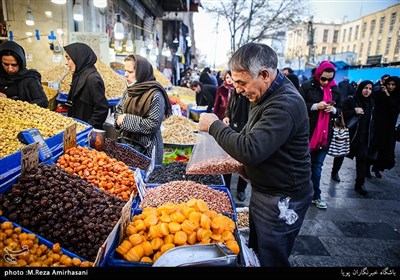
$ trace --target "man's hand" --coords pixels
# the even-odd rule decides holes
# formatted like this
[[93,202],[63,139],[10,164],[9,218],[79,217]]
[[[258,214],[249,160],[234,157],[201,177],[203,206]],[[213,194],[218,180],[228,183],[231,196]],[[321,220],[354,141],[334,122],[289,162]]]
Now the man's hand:
[[198,122],[199,130],[201,131],[208,132],[210,126],[214,121],[218,120],[218,118],[215,114],[211,113],[201,113],[199,119],[199,124]]

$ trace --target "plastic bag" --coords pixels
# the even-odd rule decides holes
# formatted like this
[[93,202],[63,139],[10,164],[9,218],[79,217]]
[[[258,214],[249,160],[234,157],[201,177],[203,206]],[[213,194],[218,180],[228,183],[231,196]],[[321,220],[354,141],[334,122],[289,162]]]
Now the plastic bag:
[[199,132],[197,136],[196,142],[193,148],[192,154],[186,168],[186,174],[224,174],[237,173],[244,177],[244,168],[243,164],[239,162],[227,154],[219,145],[212,136],[205,132]]

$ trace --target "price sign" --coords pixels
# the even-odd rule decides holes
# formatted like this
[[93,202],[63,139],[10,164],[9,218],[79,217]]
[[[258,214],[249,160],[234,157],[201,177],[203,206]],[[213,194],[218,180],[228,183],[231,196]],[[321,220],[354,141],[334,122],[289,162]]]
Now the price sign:
[[76,123],[75,123],[66,128],[66,129],[63,135],[63,141],[64,153],[69,149],[75,147],[76,147]]
[[39,162],[39,143],[35,142],[21,149],[21,174],[22,176],[27,172],[38,166]]

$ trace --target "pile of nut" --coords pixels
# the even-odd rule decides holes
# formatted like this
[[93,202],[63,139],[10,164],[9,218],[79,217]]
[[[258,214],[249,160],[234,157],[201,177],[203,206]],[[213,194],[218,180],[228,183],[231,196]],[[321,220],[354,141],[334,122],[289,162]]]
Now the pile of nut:
[[248,207],[245,207],[241,208],[237,208],[237,220],[238,228],[244,228],[249,227],[249,211]]
[[158,207],[169,202],[176,204],[185,202],[192,198],[201,199],[205,201],[210,209],[220,213],[226,213],[233,214],[233,208],[232,203],[227,193],[221,190],[214,189],[208,186],[191,181],[172,181],[155,187],[147,188],[146,193],[143,199],[139,204],[139,208],[152,207]]
[[0,158],[12,154],[16,152],[25,146],[17,138],[18,133],[26,129],[36,128],[40,131],[41,135],[46,139],[64,131],[69,126],[75,123],[77,124],[77,133],[87,128],[86,126],[79,122],[76,122],[73,118],[67,117],[57,113],[30,103],[21,101],[17,101],[7,98],[0,98],[0,113],[1,117],[0,122]]
[[163,128],[162,133],[163,142],[171,144],[195,144],[197,136],[193,131],[198,130],[198,124],[187,118],[182,116],[172,115],[162,123]]
[[[103,79],[105,87],[105,94],[107,99],[116,99],[121,98],[126,88],[126,83],[124,77],[118,74],[109,66],[98,60],[95,65],[99,73]],[[70,86],[72,82],[72,74],[70,71],[61,82],[60,85],[60,91],[64,93],[68,93],[70,89]]]
[[195,150],[192,155],[193,160],[188,166],[187,170],[187,174],[218,174],[239,173],[239,174],[243,173],[243,164],[242,164],[233,158],[228,155],[224,156],[215,157],[209,158],[203,160],[195,161]]

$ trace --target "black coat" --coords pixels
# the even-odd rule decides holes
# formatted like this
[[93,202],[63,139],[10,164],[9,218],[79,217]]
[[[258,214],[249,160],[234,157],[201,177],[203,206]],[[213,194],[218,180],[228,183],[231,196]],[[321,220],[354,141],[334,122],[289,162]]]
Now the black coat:
[[[310,140],[312,136],[317,124],[319,112],[319,110],[311,110],[312,105],[319,102],[323,100],[323,91],[318,83],[316,81],[314,76],[311,79],[305,82],[300,86],[299,91],[305,100],[308,112],[310,124]],[[341,113],[341,109],[338,105],[334,105],[337,110],[336,114],[331,114],[331,124],[329,128],[328,139],[329,144],[332,137],[333,131],[333,123],[336,117]],[[340,100],[340,91],[337,85],[331,87],[332,96],[332,100],[339,104]],[[322,148],[328,150],[329,146]]]
[[[350,96],[343,101],[342,107],[343,115],[345,120],[351,118],[358,117],[357,123],[353,127],[349,128],[351,142],[349,154],[346,156],[352,159],[353,157],[362,153],[367,153],[365,156],[373,157],[373,154],[370,150],[371,145],[374,134],[374,110],[375,106],[372,97],[366,98],[361,97],[358,95]],[[360,115],[356,115],[355,108],[357,107],[363,108],[364,114]]]
[[107,117],[109,108],[107,100],[105,96],[105,88],[104,81],[94,65],[97,61],[97,57],[93,51],[88,45],[81,43],[74,43],[64,47],[64,48],[76,66],[75,71],[73,75],[71,87],[68,96],[68,100],[66,104],[69,105],[68,116],[76,118],[86,122],[98,129],[103,129],[103,125]]

